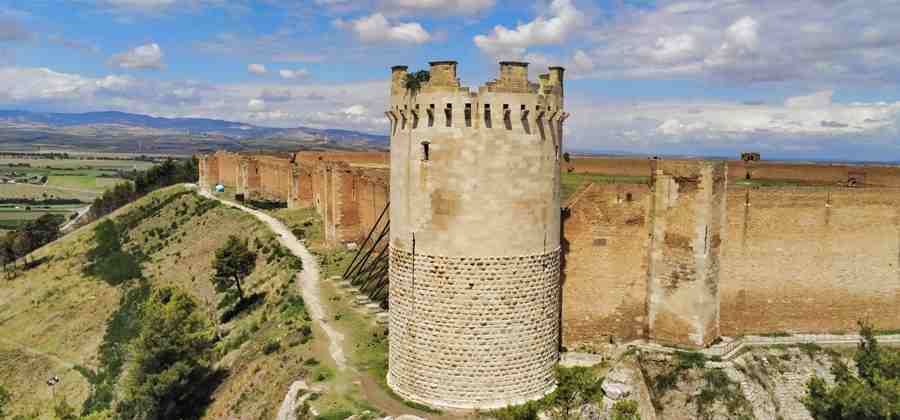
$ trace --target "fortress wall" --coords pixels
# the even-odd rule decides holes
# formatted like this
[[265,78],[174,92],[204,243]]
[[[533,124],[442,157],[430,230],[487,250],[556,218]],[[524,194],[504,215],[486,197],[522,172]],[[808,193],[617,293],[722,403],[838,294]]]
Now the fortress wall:
[[300,163],[305,163],[310,164],[319,161],[337,161],[346,162],[352,164],[359,164],[364,165],[368,164],[385,166],[390,164],[390,154],[386,152],[350,152],[318,151],[301,151],[294,154],[294,161]]
[[218,177],[212,181],[221,184],[228,188],[236,189],[240,183],[239,178],[241,156],[239,154],[228,152],[220,151],[215,153],[217,164],[218,162]]
[[288,202],[288,207],[293,209],[296,208],[308,208],[314,206],[313,171],[310,165],[294,163],[291,166],[291,171],[290,194]]
[[[851,174],[864,174],[864,184],[868,186],[883,187],[900,187],[900,166],[880,165],[834,165],[818,163],[814,164],[764,161],[747,164],[739,160],[729,160],[728,165],[728,178],[735,181],[744,179],[748,169],[752,172],[752,179],[763,180],[788,180],[828,185],[846,184]],[[592,173],[625,176],[648,176],[653,159],[643,158],[595,157],[577,156],[572,158],[568,166],[576,173]],[[699,160],[671,160],[665,159],[664,162],[690,162]]]
[[702,161],[658,161],[660,170],[654,173],[654,194],[651,213],[653,222],[649,257],[647,309],[649,339],[662,343],[695,347],[706,346],[719,335],[718,310],[719,254],[723,235],[726,174],[725,163]]
[[375,226],[378,221],[378,227],[374,233],[372,240],[375,240],[383,227],[389,222],[389,214],[386,213],[380,222],[377,220],[388,203],[389,197],[389,174],[388,170],[380,169],[356,169],[355,173],[358,183],[358,199],[356,200],[358,208],[361,239],[364,239]]
[[563,274],[562,325],[564,345],[571,350],[579,344],[597,344],[609,340],[610,336],[618,339],[645,338],[647,277],[651,221],[649,220],[652,194],[648,185],[636,184],[592,184],[571,204],[563,222],[563,246],[565,251]]
[[287,202],[290,194],[292,170],[290,161],[287,157],[282,157],[263,155],[254,156],[258,163],[260,186],[258,193],[260,197],[265,199],[283,202]]
[[568,167],[573,169],[574,173],[591,173],[608,175],[631,176],[650,176],[652,172],[652,160],[645,157],[637,158],[618,158],[596,157],[572,157]]
[[894,189],[821,188],[731,188],[728,194],[726,239],[724,243],[721,279],[721,328],[724,335],[780,332],[810,332],[853,331],[857,320],[867,318],[882,329],[900,329],[900,190]]

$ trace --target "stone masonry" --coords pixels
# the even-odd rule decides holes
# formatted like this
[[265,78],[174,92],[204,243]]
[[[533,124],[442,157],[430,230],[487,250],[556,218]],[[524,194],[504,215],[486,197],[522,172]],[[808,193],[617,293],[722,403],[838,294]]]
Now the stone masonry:
[[560,199],[559,165],[562,136],[563,68],[553,68],[536,83],[527,80],[527,63],[501,62],[499,78],[474,92],[462,86],[456,76],[456,62],[432,62],[431,79],[416,92],[405,89],[406,67],[392,68],[391,104],[387,114],[391,124],[391,226],[389,387],[405,398],[434,407],[477,409],[500,407],[542,397],[555,388],[554,366],[558,358],[559,316]]

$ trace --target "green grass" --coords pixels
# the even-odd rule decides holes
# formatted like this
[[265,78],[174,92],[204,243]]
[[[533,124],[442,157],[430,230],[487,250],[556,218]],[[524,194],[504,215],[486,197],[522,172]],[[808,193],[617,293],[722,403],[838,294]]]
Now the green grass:
[[563,172],[561,176],[561,201],[564,203],[583,186],[589,183],[608,184],[620,183],[625,184],[646,184],[650,182],[650,177],[644,176],[614,176],[598,174],[578,173],[567,173]]
[[743,179],[738,179],[729,183],[734,186],[755,187],[785,187],[808,186],[822,185],[822,183],[816,183],[786,179],[753,179],[749,180]]

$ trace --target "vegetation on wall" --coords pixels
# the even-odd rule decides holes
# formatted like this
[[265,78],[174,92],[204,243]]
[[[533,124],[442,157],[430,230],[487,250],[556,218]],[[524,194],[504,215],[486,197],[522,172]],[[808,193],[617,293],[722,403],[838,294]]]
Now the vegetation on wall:
[[407,74],[404,83],[405,88],[412,92],[414,94],[418,93],[422,86],[430,80],[430,72],[426,70],[420,70],[415,72]]
[[823,379],[817,376],[807,383],[807,394],[803,401],[813,418],[820,420],[847,420],[851,419],[870,420],[882,419],[891,420],[900,418],[900,351],[881,347],[874,335],[873,326],[860,321],[860,333],[862,337],[855,355],[856,372],[852,372],[845,363],[836,363],[831,371],[835,376],[835,385],[830,385]]

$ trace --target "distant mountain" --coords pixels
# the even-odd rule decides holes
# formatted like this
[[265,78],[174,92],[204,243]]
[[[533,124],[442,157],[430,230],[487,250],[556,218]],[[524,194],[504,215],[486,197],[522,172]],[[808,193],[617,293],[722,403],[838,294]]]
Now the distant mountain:
[[45,113],[15,110],[0,110],[0,150],[65,149],[122,152],[185,154],[214,149],[245,150],[350,149],[387,149],[390,139],[386,136],[341,129],[318,129],[306,127],[282,128],[263,127],[250,124],[222,120],[198,118],[165,118],[119,112],[59,113]]

